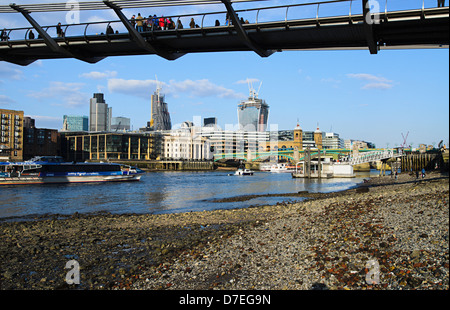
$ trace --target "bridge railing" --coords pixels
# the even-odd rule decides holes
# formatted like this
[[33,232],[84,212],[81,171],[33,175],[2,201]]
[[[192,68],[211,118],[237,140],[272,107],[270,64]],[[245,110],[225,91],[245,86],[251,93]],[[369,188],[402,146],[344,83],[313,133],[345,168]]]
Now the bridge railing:
[[[319,24],[321,20],[333,17],[347,17],[350,23],[355,16],[362,16],[362,0],[331,0],[316,2],[273,6],[236,10],[239,17],[253,25],[261,25],[284,21],[287,27],[289,21],[298,20],[311,20]],[[90,22],[75,24],[62,24],[63,38],[82,36],[87,43],[90,36],[104,35],[109,40],[115,38],[116,31],[120,34],[126,34],[127,30],[120,20],[108,20],[104,21]],[[232,27],[231,22],[226,20],[227,11],[169,15],[163,17],[170,18],[175,22],[175,28],[166,30],[178,32],[182,30],[177,26],[179,21],[183,26],[183,30],[188,29],[191,18],[195,20],[196,28],[207,29],[221,27]],[[388,12],[415,10],[424,10],[437,7],[437,0],[373,0],[369,2],[373,15],[386,16]],[[25,41],[28,45],[32,42],[29,38],[30,31],[35,30],[32,26],[19,28],[5,29],[8,43],[14,41]],[[51,37],[57,37],[56,30],[56,24],[42,27]],[[147,32],[160,31],[152,26],[147,28]],[[108,34],[107,30],[108,26],[112,27],[114,34]],[[39,40],[38,34],[34,31],[35,40]],[[444,4],[448,7],[448,1]],[[144,12],[143,17],[147,18]],[[4,30],[0,26],[0,31]]]

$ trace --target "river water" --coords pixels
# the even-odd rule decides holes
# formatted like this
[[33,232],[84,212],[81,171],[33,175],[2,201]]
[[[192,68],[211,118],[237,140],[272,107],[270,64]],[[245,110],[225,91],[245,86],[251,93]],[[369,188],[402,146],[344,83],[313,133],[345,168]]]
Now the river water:
[[113,213],[173,213],[219,209],[240,208],[258,205],[274,204],[284,201],[289,202],[303,200],[297,197],[262,197],[240,202],[213,203],[215,199],[254,194],[268,194],[295,193],[299,191],[320,192],[329,192],[343,190],[354,187],[368,177],[373,175],[376,171],[358,174],[356,178],[328,179],[293,179],[289,173],[256,172],[253,176],[229,176],[231,172],[217,171],[205,172],[153,172],[145,173],[139,182],[41,185],[9,186],[0,186],[0,218],[54,214],[62,214],[85,213],[105,211]]

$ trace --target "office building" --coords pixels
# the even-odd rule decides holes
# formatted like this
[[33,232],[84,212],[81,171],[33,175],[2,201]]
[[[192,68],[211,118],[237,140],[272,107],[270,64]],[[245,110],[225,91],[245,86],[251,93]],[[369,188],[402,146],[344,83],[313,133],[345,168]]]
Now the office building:
[[161,93],[161,89],[159,85],[153,95],[151,95],[151,111],[150,128],[155,131],[170,130],[172,129],[170,115],[168,109],[168,105],[165,101],[165,96]]
[[111,131],[115,132],[118,131],[130,131],[131,127],[130,122],[131,124],[131,122],[130,118],[122,117],[113,117],[111,123]]
[[23,160],[23,130],[24,112],[12,110],[0,109],[0,119],[1,123],[0,138],[0,160],[15,161],[19,161]]
[[24,116],[23,125],[24,128],[34,128],[35,126],[35,119],[32,118],[27,116]]
[[218,125],[217,122],[217,118],[215,117],[210,117],[208,118],[204,118],[203,125],[205,127],[216,127]]
[[326,132],[323,137],[323,148],[326,149],[344,149],[345,147],[345,145],[344,140],[339,137],[339,134],[331,132]]
[[248,152],[256,153],[260,148],[261,145],[266,144],[269,140],[269,132],[241,131],[223,130],[212,127],[195,127],[195,134],[209,139],[211,150],[214,154],[227,154],[226,156],[231,158],[236,157],[236,154],[240,154]]
[[63,126],[62,131],[66,132],[67,131],[73,132],[78,131],[89,131],[89,120],[88,116],[74,116],[64,115],[63,118]]
[[163,133],[162,148],[162,158],[168,159],[189,160],[209,160],[213,158],[213,156],[209,139],[200,135],[196,134],[195,127],[192,122],[187,121],[183,123],[180,129],[168,131]]
[[345,149],[351,149],[349,150],[360,149],[365,149],[376,148],[375,144],[370,142],[363,141],[350,139],[347,139],[344,141],[344,145]]
[[104,94],[100,93],[94,93],[93,98],[90,99],[90,115],[89,119],[90,119],[89,131],[98,132],[107,131],[111,131],[111,126],[112,108],[109,108],[104,99]]
[[269,111],[269,107],[265,100],[259,99],[257,93],[251,88],[249,99],[241,102],[238,106],[238,119],[239,129],[243,131],[254,132],[265,132],[267,128],[267,124]]
[[60,153],[59,135],[58,130],[52,129],[40,128],[36,128],[34,120],[28,117],[28,121],[24,122],[23,130],[24,134],[23,151],[23,160],[28,160],[36,156],[58,156]]
[[126,133],[104,132],[96,132],[84,133],[68,132],[66,133],[61,133],[61,149],[62,155],[66,160],[73,161],[98,160],[148,160],[155,159],[159,154],[155,154],[155,141],[159,141],[157,135],[146,133]]

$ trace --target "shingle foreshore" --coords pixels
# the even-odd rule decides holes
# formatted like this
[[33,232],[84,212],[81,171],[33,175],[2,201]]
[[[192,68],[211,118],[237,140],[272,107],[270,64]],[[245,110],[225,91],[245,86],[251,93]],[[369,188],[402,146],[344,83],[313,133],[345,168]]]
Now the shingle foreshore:
[[[387,177],[372,178],[364,187],[337,193],[318,194],[306,201],[240,209],[153,215],[124,214],[120,215],[107,213],[64,216],[51,215],[44,218],[18,221],[1,221],[0,226],[0,284],[2,289],[180,289],[246,289],[267,290],[292,289],[384,289],[388,290],[411,289],[449,289],[449,182],[448,175],[433,174],[418,180],[407,174],[400,174],[397,181]],[[65,282],[67,260],[76,260],[80,266],[80,285],[70,285]]]

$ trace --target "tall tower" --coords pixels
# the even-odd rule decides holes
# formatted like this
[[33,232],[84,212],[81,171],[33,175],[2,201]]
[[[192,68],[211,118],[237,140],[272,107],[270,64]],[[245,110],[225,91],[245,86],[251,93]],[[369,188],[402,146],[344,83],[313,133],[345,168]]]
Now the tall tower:
[[151,113],[150,126],[155,130],[171,130],[171,122],[170,115],[168,111],[168,105],[165,101],[165,96],[161,94],[161,88],[158,82],[157,88],[153,95],[151,95]]
[[258,94],[251,85],[250,90],[250,94],[248,100],[241,101],[241,102],[238,106],[238,117],[239,129],[245,131],[250,131],[265,132],[267,128],[267,124],[269,111],[269,107],[264,100],[258,98]]
[[294,130],[294,147],[297,147],[298,151],[299,150],[303,149],[303,134],[302,129],[297,121],[297,125]]
[[319,126],[317,126],[317,128],[315,132],[314,133],[314,139],[316,146],[318,149],[322,149],[323,146],[322,141],[322,133],[319,128]]
[[112,108],[109,108],[104,99],[104,93],[94,93],[93,98],[90,99],[90,116],[89,118],[90,122],[89,131],[110,131],[112,112]]

